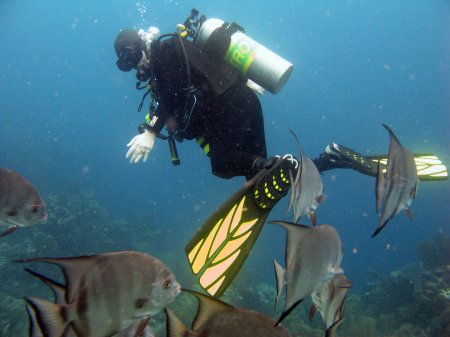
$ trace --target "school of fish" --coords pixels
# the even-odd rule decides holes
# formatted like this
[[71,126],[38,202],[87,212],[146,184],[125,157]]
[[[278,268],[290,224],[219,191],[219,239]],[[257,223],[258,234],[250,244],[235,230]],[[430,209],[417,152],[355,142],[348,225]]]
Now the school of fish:
[[[53,301],[32,297],[26,298],[26,308],[29,316],[31,337],[153,337],[149,324],[151,317],[163,310],[167,315],[167,337],[252,337],[288,337],[292,335],[280,324],[305,298],[311,297],[310,320],[319,311],[325,326],[325,337],[333,337],[344,319],[344,303],[352,282],[348,280],[340,266],[343,255],[343,246],[336,228],[326,224],[316,225],[316,208],[324,200],[323,187],[319,172],[313,161],[304,154],[297,136],[293,132],[300,149],[300,163],[295,175],[291,175],[291,195],[289,199],[289,209],[293,209],[294,222],[270,221],[286,230],[285,268],[274,259],[277,292],[276,303],[280,300],[284,287],[286,291],[283,311],[277,321],[256,311],[235,307],[216,298],[187,289],[182,289],[199,301],[196,318],[188,329],[168,306],[179,295],[181,288],[174,275],[165,264],[155,257],[144,253],[129,251],[105,253],[96,255],[61,258],[28,258],[16,261],[22,263],[46,263],[58,265],[63,271],[64,283],[60,283],[27,267],[25,270],[48,286],[54,295]],[[376,187],[376,207],[381,216],[373,236],[378,235],[388,222],[403,209],[411,219],[410,206],[416,194],[419,182],[413,155],[403,147],[390,127],[383,125],[391,136],[386,171],[379,165]],[[0,236],[5,236],[20,227],[26,227],[47,221],[47,213],[45,203],[31,183],[14,171],[0,168],[0,226],[7,228]],[[296,223],[306,214],[310,219],[312,227]]]

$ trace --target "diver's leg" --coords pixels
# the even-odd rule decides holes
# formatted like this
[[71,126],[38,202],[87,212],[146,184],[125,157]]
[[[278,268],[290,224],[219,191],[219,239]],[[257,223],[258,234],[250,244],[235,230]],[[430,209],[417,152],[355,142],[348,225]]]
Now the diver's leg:
[[349,168],[370,176],[376,176],[377,172],[378,162],[370,159],[357,152],[346,147],[335,143],[331,143],[326,148],[324,152],[320,154],[318,158],[312,159],[320,172],[322,172],[337,168]]
[[248,179],[254,175],[252,171],[252,166],[257,158],[267,158],[262,110],[259,100],[252,91],[243,85],[231,88],[219,98],[211,104],[208,112],[207,131],[206,137],[209,144],[212,170],[215,175],[224,178],[230,178],[236,176],[244,176]]

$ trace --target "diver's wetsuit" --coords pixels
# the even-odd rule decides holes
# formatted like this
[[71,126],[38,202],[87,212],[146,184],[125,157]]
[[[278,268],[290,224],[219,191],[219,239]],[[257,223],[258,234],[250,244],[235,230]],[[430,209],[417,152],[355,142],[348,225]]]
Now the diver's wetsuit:
[[[214,74],[205,74],[205,67],[212,69],[215,65],[207,64],[207,58],[195,51],[196,47],[191,42],[183,40],[186,52],[184,54],[177,36],[171,38],[153,43],[151,49],[152,74],[153,82],[152,96],[158,103],[153,119],[145,128],[149,128],[152,132],[159,133],[171,117],[175,118],[178,125],[178,138],[190,139],[204,137],[209,146],[209,154],[213,174],[223,178],[230,178],[234,176],[253,177],[252,164],[259,157],[267,158],[262,110],[260,103],[255,93],[245,85],[246,79],[236,75],[232,69],[227,83],[214,83]],[[189,58],[189,69],[186,65],[185,55]],[[221,59],[217,64],[224,64]],[[222,87],[217,91],[217,85]]]

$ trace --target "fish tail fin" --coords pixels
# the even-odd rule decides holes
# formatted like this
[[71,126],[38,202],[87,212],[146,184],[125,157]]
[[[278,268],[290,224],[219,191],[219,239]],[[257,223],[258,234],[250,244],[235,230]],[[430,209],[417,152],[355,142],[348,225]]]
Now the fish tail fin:
[[274,259],[274,267],[276,278],[277,291],[277,295],[275,303],[275,309],[277,305],[281,296],[281,294],[283,290],[285,282],[285,272],[282,266]]
[[186,327],[183,323],[170,309],[167,308],[164,310],[166,315],[167,321],[167,331],[166,333],[168,337],[183,337],[185,336],[187,331],[188,331]]
[[[64,306],[47,301],[32,297],[26,299],[29,305],[30,327],[30,331],[42,331],[45,336],[62,336],[65,331],[67,330],[68,322],[65,318],[67,316],[66,311]],[[31,314],[30,310],[34,310]]]

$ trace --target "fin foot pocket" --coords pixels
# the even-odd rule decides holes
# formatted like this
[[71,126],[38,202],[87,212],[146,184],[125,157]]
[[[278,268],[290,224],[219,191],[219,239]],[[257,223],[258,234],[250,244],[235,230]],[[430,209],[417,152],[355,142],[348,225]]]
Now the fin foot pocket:
[[265,210],[269,210],[275,206],[279,200],[283,198],[287,193],[291,185],[291,179],[294,179],[296,174],[295,166],[299,166],[297,160],[291,156],[292,159],[285,159],[286,156],[282,158],[279,158],[275,163],[257,182],[253,190],[253,200],[258,207]]

